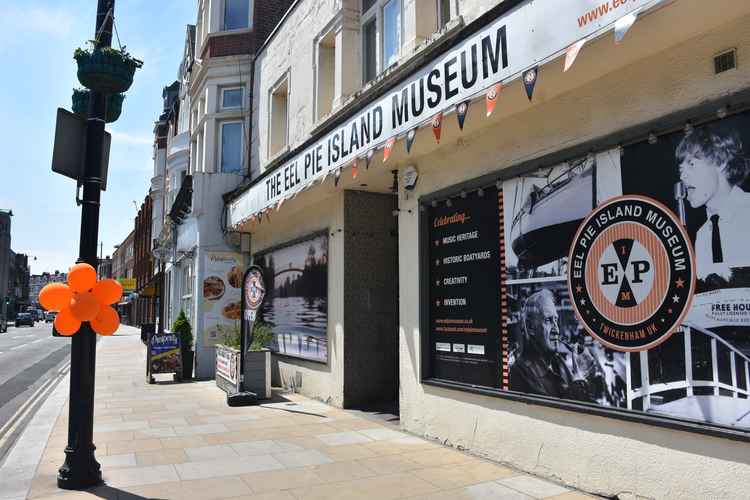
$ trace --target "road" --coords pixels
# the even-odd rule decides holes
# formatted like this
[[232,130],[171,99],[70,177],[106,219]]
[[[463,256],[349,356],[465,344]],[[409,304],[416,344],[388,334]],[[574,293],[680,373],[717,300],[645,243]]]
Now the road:
[[[5,426],[43,384],[52,377],[57,375],[60,368],[68,362],[70,355],[70,339],[51,336],[51,323],[37,322],[34,327],[17,327],[10,325],[7,332],[0,335],[0,434]],[[0,446],[0,463],[4,451]],[[0,435],[1,442],[7,436]]]

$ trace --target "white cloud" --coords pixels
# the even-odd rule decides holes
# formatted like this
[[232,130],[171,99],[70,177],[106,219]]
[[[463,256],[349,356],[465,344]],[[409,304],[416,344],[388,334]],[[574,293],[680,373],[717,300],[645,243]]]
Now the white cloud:
[[135,133],[137,134],[108,130],[112,137],[113,145],[118,143],[121,144],[152,145],[154,141],[153,135],[143,134]]
[[37,38],[41,35],[57,39],[67,38],[75,30],[77,19],[73,12],[60,7],[44,6],[18,6],[6,5],[0,7],[0,48],[6,48],[18,44],[26,44],[32,37]]

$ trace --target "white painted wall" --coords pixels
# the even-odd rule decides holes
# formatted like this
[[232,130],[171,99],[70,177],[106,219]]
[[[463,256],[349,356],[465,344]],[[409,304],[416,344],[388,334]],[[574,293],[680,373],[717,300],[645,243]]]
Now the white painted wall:
[[[441,147],[435,147],[430,130],[421,129],[408,161],[398,146],[393,164],[402,167],[412,161],[421,170],[417,192],[400,200],[399,232],[400,332],[400,403],[402,425],[408,430],[591,492],[622,498],[696,498],[745,499],[750,491],[750,448],[747,443],[511,401],[422,385],[419,381],[420,353],[418,246],[418,197],[513,165],[655,119],[675,111],[748,88],[750,69],[743,61],[750,48],[750,3],[719,0],[710,3],[678,1],[638,20],[619,47],[613,44],[612,34],[585,46],[571,71],[563,74],[561,59],[542,67],[533,103],[529,103],[518,81],[505,88],[491,119],[485,119],[483,100],[471,105],[464,132],[460,134],[452,114],[444,123]],[[714,76],[711,57],[729,47],[737,47],[739,56],[738,70]]]
[[344,247],[343,233],[338,231],[344,225],[344,192],[333,188],[332,183],[328,183],[319,189],[306,192],[285,203],[283,209],[272,214],[270,224],[266,222],[255,226],[252,237],[252,254],[257,253],[274,246],[325,230],[335,235],[329,237],[328,272],[328,331],[329,361],[325,364],[284,357],[273,356],[274,383],[339,407],[343,406],[344,374],[344,314],[343,279],[344,265],[343,261]]

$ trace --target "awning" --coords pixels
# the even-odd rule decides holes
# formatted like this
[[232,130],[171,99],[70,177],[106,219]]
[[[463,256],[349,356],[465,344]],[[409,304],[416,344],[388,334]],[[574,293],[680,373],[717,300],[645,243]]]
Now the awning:
[[157,273],[146,284],[137,290],[138,296],[144,298],[152,298],[158,296],[159,281],[161,278],[161,273]]

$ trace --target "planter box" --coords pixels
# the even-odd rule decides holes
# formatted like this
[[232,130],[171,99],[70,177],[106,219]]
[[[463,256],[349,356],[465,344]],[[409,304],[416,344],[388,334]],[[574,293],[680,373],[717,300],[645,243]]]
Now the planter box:
[[260,399],[271,399],[271,354],[270,350],[265,349],[260,351],[249,351],[245,353],[244,389],[257,394]]
[[217,386],[226,392],[228,396],[239,393],[240,350],[235,349],[221,344],[217,344],[216,349],[216,365],[215,378]]

